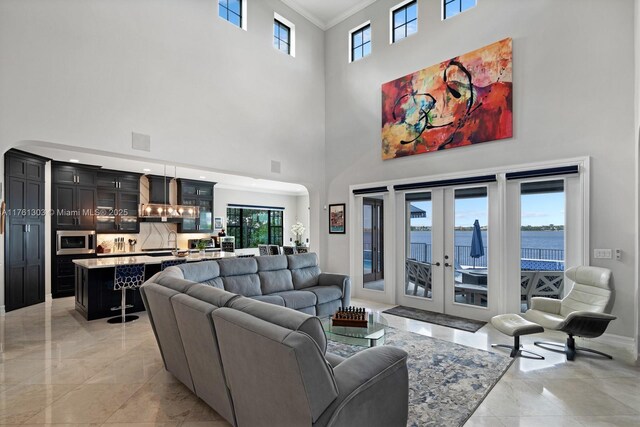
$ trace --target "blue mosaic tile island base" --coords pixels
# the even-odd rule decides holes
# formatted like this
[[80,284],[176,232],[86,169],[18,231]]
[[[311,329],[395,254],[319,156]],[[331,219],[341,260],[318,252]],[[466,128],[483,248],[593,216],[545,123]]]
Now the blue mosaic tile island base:
[[[408,427],[458,427],[464,424],[513,362],[512,358],[506,356],[388,327],[386,331],[385,344],[401,348],[408,352],[409,394],[409,414]],[[365,349],[361,347],[329,341],[327,351],[347,357]]]

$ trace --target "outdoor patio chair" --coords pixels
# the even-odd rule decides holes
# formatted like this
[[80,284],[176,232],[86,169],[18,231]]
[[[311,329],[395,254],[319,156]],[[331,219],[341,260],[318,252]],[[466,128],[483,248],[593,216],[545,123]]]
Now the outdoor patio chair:
[[417,295],[419,287],[424,288],[423,296],[428,298],[431,287],[431,266],[430,264],[407,259],[406,261],[405,284],[405,293],[409,292],[409,284],[411,283],[414,285],[413,290],[413,295]]
[[536,297],[546,297],[559,299],[562,298],[565,272],[561,271],[537,271],[532,281],[527,298],[529,308],[531,305],[531,298]]

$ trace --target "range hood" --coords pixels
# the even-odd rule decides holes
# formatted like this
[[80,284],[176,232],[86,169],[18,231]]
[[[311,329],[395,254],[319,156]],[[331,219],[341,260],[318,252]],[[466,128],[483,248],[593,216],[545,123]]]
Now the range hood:
[[140,204],[139,221],[146,222],[161,222],[180,223],[186,218],[190,219],[199,217],[199,209],[197,206],[181,205],[172,202],[170,191],[173,179],[171,177],[156,175],[146,175],[149,190],[148,197],[141,194],[141,201],[148,200],[147,203]]

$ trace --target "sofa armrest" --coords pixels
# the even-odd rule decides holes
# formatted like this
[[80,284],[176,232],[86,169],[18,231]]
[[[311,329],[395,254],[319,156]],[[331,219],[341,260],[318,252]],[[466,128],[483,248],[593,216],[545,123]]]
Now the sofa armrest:
[[314,425],[331,427],[346,426],[353,426],[356,419],[358,425],[364,425],[372,427],[405,426],[408,418],[408,382],[407,353],[403,350],[389,346],[368,348],[356,354],[347,359],[334,368],[334,373],[339,395],[325,411]]
[[318,286],[337,286],[342,289],[342,293],[343,307],[346,307],[350,305],[350,296],[351,280],[348,275],[337,274],[333,273],[320,273],[318,280]]
[[553,314],[559,315],[561,311],[561,300],[551,298],[541,297],[532,297],[531,300],[531,309]]

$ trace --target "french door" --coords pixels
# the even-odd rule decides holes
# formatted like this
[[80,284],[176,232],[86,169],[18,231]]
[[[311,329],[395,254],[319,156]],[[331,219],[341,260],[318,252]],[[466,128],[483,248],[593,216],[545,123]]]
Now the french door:
[[363,198],[363,282],[365,283],[383,280],[384,276],[384,237],[383,199],[375,198]]
[[499,222],[497,204],[497,184],[492,183],[480,185],[434,188],[419,192],[404,194],[404,203],[396,204],[403,214],[398,216],[404,219],[405,254],[404,259],[404,285],[398,295],[398,301],[403,305],[472,319],[487,320],[498,312],[498,266],[490,254],[498,249]]

